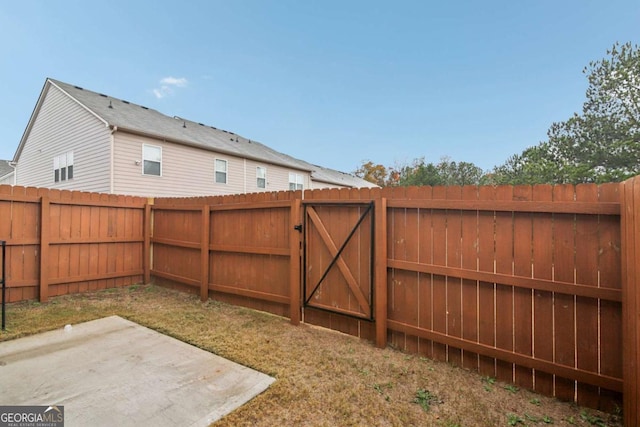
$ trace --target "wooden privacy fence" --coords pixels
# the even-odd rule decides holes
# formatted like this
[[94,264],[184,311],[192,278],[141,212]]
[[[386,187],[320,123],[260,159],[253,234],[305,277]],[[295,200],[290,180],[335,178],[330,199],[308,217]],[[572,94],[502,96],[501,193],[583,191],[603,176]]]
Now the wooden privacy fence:
[[126,284],[144,279],[198,293],[203,300],[209,297],[286,316],[295,324],[301,321],[327,327],[407,351],[452,363],[541,393],[611,411],[624,395],[625,425],[637,425],[640,296],[638,264],[640,260],[640,178],[619,184],[564,186],[436,187],[299,191],[199,198],[164,198],[150,199],[5,187],[0,187],[0,239],[9,241],[8,284],[12,301]]
[[38,298],[42,302],[52,296],[126,285],[139,282],[143,279],[143,216],[146,199],[113,195],[6,186],[0,186],[0,240],[7,240],[7,302]]
[[295,211],[302,192],[281,192],[233,196],[181,199],[157,199],[150,208],[153,213],[152,256],[151,274],[158,283],[172,286],[179,284],[199,293],[202,299],[207,300],[210,291],[215,293],[215,298],[230,303],[244,305],[288,317],[296,317],[289,309],[293,285],[298,286],[296,271],[298,247],[290,241],[293,237],[291,219],[297,216]]
[[588,406],[612,408],[622,390],[621,351],[620,214],[618,185],[581,186],[490,187],[453,187],[393,192],[388,199],[388,326],[393,344],[404,349],[454,363],[504,381]]
[[595,186],[445,187],[305,191],[303,200],[300,193],[257,194],[228,197],[154,200],[153,259],[151,274],[168,283],[185,285],[201,295],[264,310],[330,328],[454,364],[549,395],[609,410],[620,402],[623,387],[622,372],[621,208],[619,184]]

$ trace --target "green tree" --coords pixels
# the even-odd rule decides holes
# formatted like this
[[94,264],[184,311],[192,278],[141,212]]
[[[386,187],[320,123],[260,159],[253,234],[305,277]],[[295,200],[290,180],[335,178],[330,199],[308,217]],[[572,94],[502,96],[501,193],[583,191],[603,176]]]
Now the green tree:
[[380,164],[375,164],[371,161],[363,161],[362,166],[355,171],[354,172],[355,175],[365,180],[381,186],[387,185],[388,175],[389,175],[388,171],[386,167]]
[[620,181],[640,173],[640,49],[630,43],[620,45],[616,43],[602,60],[591,62],[583,71],[587,76],[589,84],[581,114],[575,114],[566,121],[552,124],[548,132],[548,140],[508,159],[504,164],[495,168],[490,178],[491,183],[508,184],[607,182]]
[[432,186],[447,185],[476,185],[480,183],[484,174],[482,169],[472,163],[466,162],[456,162],[447,157],[443,157],[437,165],[431,162],[426,163],[424,158],[415,159],[411,165],[406,165],[398,168],[399,179],[397,184],[401,186],[417,186],[428,185]]

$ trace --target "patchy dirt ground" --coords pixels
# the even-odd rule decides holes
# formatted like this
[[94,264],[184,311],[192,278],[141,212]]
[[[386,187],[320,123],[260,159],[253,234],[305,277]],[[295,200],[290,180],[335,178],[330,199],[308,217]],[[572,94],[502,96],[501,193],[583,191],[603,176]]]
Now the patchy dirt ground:
[[7,331],[0,333],[0,341],[28,335],[114,314],[121,316],[275,377],[277,381],[264,393],[215,424],[219,426],[451,426],[533,426],[537,425],[620,426],[622,417],[583,408],[512,387],[465,370],[389,349],[379,349],[368,343],[346,335],[306,325],[292,327],[287,319],[210,300],[202,304],[196,296],[153,286],[136,285],[125,288],[54,298],[47,304],[28,302],[8,305]]

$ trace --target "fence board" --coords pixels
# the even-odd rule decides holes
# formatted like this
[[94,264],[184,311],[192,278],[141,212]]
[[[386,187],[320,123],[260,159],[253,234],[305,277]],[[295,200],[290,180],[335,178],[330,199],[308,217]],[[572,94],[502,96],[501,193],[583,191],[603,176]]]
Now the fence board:
[[[554,293],[554,361],[559,364],[571,367],[575,366],[575,296],[571,295]],[[575,214],[556,214],[553,219],[553,265],[554,279],[566,282],[575,282]],[[554,384],[556,397],[565,400],[573,400],[575,395],[575,382],[567,379],[556,376]],[[574,202],[574,187],[570,185],[558,185],[554,187],[553,194],[554,201],[570,204]]]
[[[495,346],[495,284],[487,281],[480,281],[478,285],[478,305],[479,309],[478,330],[478,334],[479,342],[486,345]],[[478,271],[494,273],[494,247],[495,217],[494,212],[488,211],[480,211],[478,214]],[[485,355],[480,355],[479,360],[479,371],[481,375],[492,377],[496,376],[496,359]],[[493,187],[484,186],[479,188],[479,199],[494,201],[496,199]]]
[[[599,300],[577,296],[575,301],[576,307],[575,313],[576,319],[576,361],[577,367],[588,371],[599,372],[598,365],[598,347]],[[575,239],[576,281],[594,287],[598,287],[598,275],[599,231],[598,216],[590,215],[576,215]],[[599,392],[598,387],[583,383],[577,383],[576,400],[579,404],[597,408],[599,404]],[[576,201],[598,202],[598,188],[591,185],[577,185],[576,190]]]
[[[533,289],[515,287],[513,291],[514,305],[513,317],[514,321],[514,349],[516,353],[531,356],[533,340],[532,334],[533,328],[533,315],[532,311],[533,301]],[[533,273],[532,268],[532,243],[534,239],[532,232],[532,213],[522,213],[518,212],[514,214],[513,224],[514,242],[513,257],[514,261],[513,272],[515,276],[531,278]],[[533,369],[517,365],[514,372],[514,381],[518,386],[533,390]],[[513,199],[520,201],[532,201],[532,186],[515,186],[513,190]]]
[[[478,212],[474,210],[461,212],[462,225],[461,232],[461,267],[468,270],[477,270],[478,266]],[[477,342],[478,338],[478,281],[470,279],[462,279],[462,338],[472,341]],[[468,369],[475,371],[479,371],[479,354],[466,350],[462,352],[463,362],[463,366]],[[466,186],[462,188],[464,200],[472,201],[476,201],[478,196],[478,188],[474,186]]]
[[[533,356],[539,359],[553,362],[553,292],[549,291],[535,290],[533,311],[534,321]],[[544,213],[533,213],[533,233],[535,237],[533,243],[533,277],[548,280],[553,280],[553,258],[552,254],[553,226],[552,214]],[[554,384],[553,375],[540,370],[534,370],[534,390],[546,395],[554,395]],[[552,201],[552,187],[548,185],[535,185],[533,189],[533,200],[538,201]]]
[[622,286],[624,298],[624,303],[622,309],[624,346],[623,344],[624,409],[624,418],[625,426],[637,426],[640,422],[640,324],[639,320],[640,306],[640,221],[638,217],[640,210],[640,179],[636,177],[624,182],[621,187],[623,191],[622,200],[622,231],[624,255],[622,261]]
[[[610,351],[609,349],[622,348],[622,308],[620,302],[601,300],[600,305],[600,338],[599,345],[600,373],[614,377],[622,377],[622,352]],[[599,215],[599,247],[598,254],[599,284],[600,288],[621,289],[622,279],[620,266],[622,262],[621,247],[621,226],[619,218],[606,215]],[[599,408],[608,411],[612,411],[619,407],[622,400],[621,393],[600,388],[600,401]],[[599,189],[599,200],[606,202],[620,202],[620,184],[602,184]]]
[[[419,307],[419,321],[418,326],[423,329],[429,330],[433,330],[432,316],[433,318],[433,275],[418,272],[418,279],[420,296]],[[419,253],[418,262],[432,264],[433,262],[432,234],[432,209],[419,209],[419,214],[418,223],[420,227],[419,232],[418,249]],[[433,341],[420,337],[419,340],[419,354],[432,358],[433,356]],[[422,200],[429,200],[432,196],[432,187],[422,187],[418,198]]]
[[[433,315],[432,323],[433,331],[446,334],[447,323],[446,306],[447,284],[445,275],[433,275],[432,283],[433,283]],[[446,230],[447,224],[446,212],[442,210],[434,210],[432,213],[432,228],[431,233],[433,253],[433,261],[434,265],[446,266]],[[433,341],[433,356],[435,360],[446,361],[448,348],[445,344]],[[432,191],[433,199],[446,199],[446,187],[434,187]]]
[[[462,290],[461,285],[462,279],[455,277],[448,276],[446,279],[446,296],[447,334],[454,337],[462,338]],[[447,226],[446,231],[446,265],[450,267],[458,268],[462,265],[461,254],[462,250],[461,246],[462,232],[462,212],[458,210],[447,210],[446,215]],[[448,361],[457,366],[462,366],[462,353],[461,349],[453,347],[448,347]],[[462,195],[461,187],[457,186],[447,186],[446,196],[448,200],[460,200]]]
[[[500,284],[496,284],[495,291],[495,317],[496,325],[502,325],[496,328],[496,346],[502,349],[513,351],[514,320],[513,315],[513,287]],[[513,226],[513,212],[495,212],[495,273],[513,275],[513,247],[514,243]],[[496,377],[502,381],[513,382],[513,365],[507,361],[496,360]],[[513,187],[502,186],[497,188],[496,195],[496,200],[513,200]]]

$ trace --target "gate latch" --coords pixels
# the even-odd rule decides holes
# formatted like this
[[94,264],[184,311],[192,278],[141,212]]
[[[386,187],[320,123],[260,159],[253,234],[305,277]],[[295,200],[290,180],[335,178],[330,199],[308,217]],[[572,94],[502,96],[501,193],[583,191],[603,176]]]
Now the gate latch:
[[297,224],[299,225],[294,225],[294,227],[293,228],[299,232],[302,233],[302,228],[303,230],[302,226],[303,228],[302,224]]

